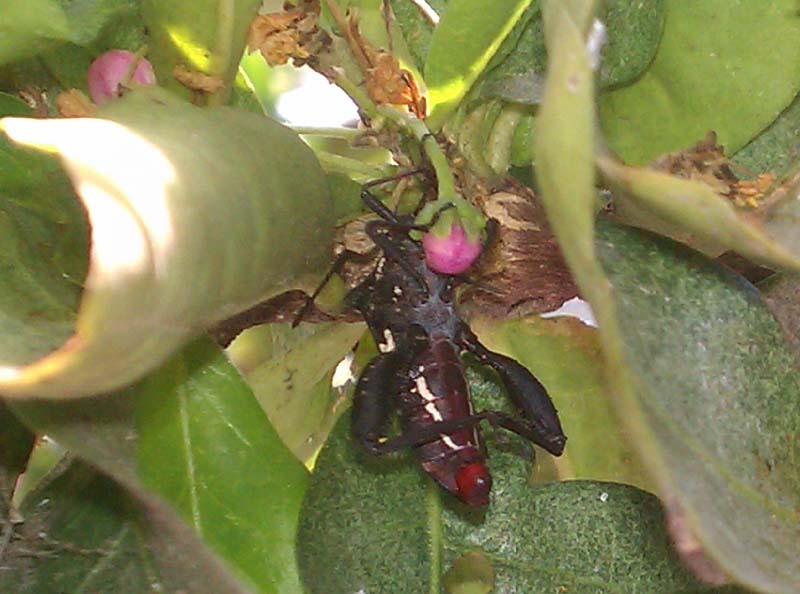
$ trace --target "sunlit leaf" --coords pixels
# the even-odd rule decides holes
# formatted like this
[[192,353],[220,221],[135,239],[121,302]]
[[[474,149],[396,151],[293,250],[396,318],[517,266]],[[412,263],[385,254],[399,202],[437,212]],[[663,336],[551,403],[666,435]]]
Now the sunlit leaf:
[[485,10],[484,0],[462,0],[449,6],[433,34],[424,70],[428,91],[429,126],[434,130],[439,128],[453,111],[472,85],[488,64],[504,39],[524,13],[531,0],[497,0],[490,11]]
[[259,0],[226,0],[222,2],[215,0],[172,0],[165,2],[158,0],[142,0],[142,13],[149,35],[149,56],[160,82],[172,90],[188,96],[190,92],[178,82],[172,74],[176,66],[183,66],[194,72],[199,72],[219,79],[223,85],[220,91],[213,94],[212,104],[221,105],[227,101],[246,42],[247,30],[260,4]]
[[[428,14],[415,3],[407,0],[391,0],[392,11],[407,43],[418,69],[422,70],[426,62],[432,34],[434,28],[434,24]],[[429,0],[427,4],[440,19],[448,4],[447,0]]]
[[[34,352],[27,339],[8,345],[0,380],[3,395],[79,396],[124,386],[153,368],[182,343],[205,327],[285,289],[314,286],[314,276],[326,268],[334,218],[324,176],[311,151],[290,130],[265,118],[230,109],[204,110],[179,102],[154,88],[111,103],[104,119],[37,120],[3,119],[1,128],[16,141],[57,151],[87,212],[91,228],[91,256],[85,282],[81,273],[59,262],[67,253],[71,262],[88,247],[82,213],[64,212],[61,226],[72,234],[64,246],[64,231],[31,215],[47,197],[30,184],[17,199],[27,207],[8,221],[17,234],[3,234],[10,247],[5,255],[10,265],[41,272],[26,285],[5,284],[4,295],[16,305],[5,308],[9,322],[24,329],[13,333],[16,342],[27,332],[51,342],[37,346]],[[65,344],[61,344],[73,320],[76,297],[83,289],[74,336]],[[32,161],[23,161],[22,169],[41,185]],[[52,319],[60,325],[57,333],[44,323]],[[60,292],[48,302],[38,295],[52,295],[57,288]],[[56,252],[48,258],[36,256],[43,250]],[[61,196],[69,192],[60,181]]]
[[304,325],[292,330],[288,324],[271,326],[259,339],[272,342],[271,355],[246,374],[246,378],[261,406],[267,413],[283,441],[300,460],[308,460],[321,445],[343,405],[340,393],[331,387],[331,378],[335,367],[351,350],[364,331],[363,324],[324,324]]

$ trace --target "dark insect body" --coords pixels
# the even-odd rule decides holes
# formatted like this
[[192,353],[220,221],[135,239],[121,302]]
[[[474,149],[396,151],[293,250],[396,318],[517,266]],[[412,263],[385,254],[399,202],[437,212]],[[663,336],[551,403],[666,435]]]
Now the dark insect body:
[[[521,435],[555,455],[562,454],[566,440],[554,406],[542,384],[525,368],[514,360],[484,347],[456,311],[454,291],[458,278],[431,271],[426,264],[423,246],[409,236],[409,230],[418,229],[409,218],[397,216],[372,195],[365,185],[362,197],[367,205],[382,218],[367,223],[366,231],[383,253],[371,274],[347,294],[346,302],[363,316],[381,352],[365,367],[356,387],[352,415],[352,434],[369,452],[381,455],[409,447],[414,448],[422,468],[446,490],[470,506],[482,506],[488,503],[492,480],[486,465],[486,453],[478,426],[482,419]],[[503,412],[473,410],[461,355],[467,351],[498,373],[519,413],[513,416]],[[402,433],[387,439],[394,410],[399,412]]]

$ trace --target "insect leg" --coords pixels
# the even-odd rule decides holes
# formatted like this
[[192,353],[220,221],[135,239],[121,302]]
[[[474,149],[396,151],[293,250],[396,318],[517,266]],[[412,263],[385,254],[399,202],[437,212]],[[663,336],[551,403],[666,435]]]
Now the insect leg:
[[555,455],[560,455],[563,450],[563,439],[558,449],[539,428],[505,413],[497,411],[484,411],[460,419],[439,422],[428,425],[382,441],[375,439],[368,446],[369,452],[380,455],[391,453],[405,448],[421,446],[458,430],[472,427],[484,420],[488,420],[493,426],[500,427],[510,431],[543,447]]
[[369,448],[372,453],[379,454],[386,454],[407,448],[420,446],[458,430],[475,426],[483,420],[491,418],[495,414],[488,411],[453,420],[437,422],[408,431],[400,435],[374,443]]
[[354,438],[368,451],[374,454],[384,453],[381,449],[381,438],[388,432],[390,417],[392,410],[392,400],[390,396],[397,366],[399,362],[397,353],[382,353],[373,358],[366,366],[359,379],[355,389],[351,421],[351,432]]
[[406,224],[401,222],[396,214],[390,209],[370,191],[371,188],[425,172],[428,169],[424,167],[419,167],[395,175],[370,181],[363,185],[361,189],[361,198],[365,205],[392,226],[399,226],[403,228],[413,229],[415,226]]
[[385,256],[398,264],[419,284],[420,288],[427,292],[428,286],[420,272],[409,262],[409,257],[405,254],[404,249],[401,243],[394,240],[386,231],[392,226],[384,221],[372,220],[367,223],[365,227],[365,231],[372,240],[383,252]]
[[361,198],[365,205],[379,216],[390,226],[395,229],[410,231],[417,231],[426,232],[437,222],[442,212],[455,207],[454,203],[448,203],[439,208],[433,215],[431,221],[424,225],[407,222],[401,219],[396,213],[391,210],[369,190],[370,187],[410,175],[424,171],[424,169],[416,169],[397,176],[372,181],[362,186],[361,194]]
[[295,315],[292,322],[292,328],[296,327],[311,308],[315,300],[334,274],[340,273],[346,261],[374,257],[374,251],[370,251],[364,254],[346,249],[338,254],[334,262],[312,294],[306,296],[305,302]]
[[557,456],[562,453],[565,445],[566,437],[562,434],[561,438],[554,439],[550,433],[543,431],[540,425],[530,422],[526,419],[520,419],[502,412],[496,411],[486,411],[486,417],[493,426],[500,427],[512,432],[542,447],[552,454]]
[[[529,427],[536,437],[529,438],[552,453],[561,454],[566,440],[554,405],[543,385],[524,367],[512,358],[491,351],[479,342],[477,338],[466,325],[462,324],[460,329],[461,341],[464,347],[478,358],[481,362],[490,366],[498,373],[515,405],[521,412],[525,420],[524,425]],[[506,427],[522,435],[519,431]]]

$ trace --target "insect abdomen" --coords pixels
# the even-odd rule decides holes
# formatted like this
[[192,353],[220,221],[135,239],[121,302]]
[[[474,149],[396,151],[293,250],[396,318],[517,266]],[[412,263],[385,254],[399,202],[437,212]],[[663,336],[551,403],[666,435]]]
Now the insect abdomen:
[[[466,418],[473,413],[464,371],[456,345],[450,340],[431,340],[429,345],[415,360],[409,372],[407,388],[402,393],[400,407],[404,429],[408,431],[438,423]],[[424,470],[432,476],[450,492],[457,493],[456,477],[460,468],[471,462],[482,462],[485,458],[477,427],[469,427],[440,435],[438,439],[422,444],[415,449]]]

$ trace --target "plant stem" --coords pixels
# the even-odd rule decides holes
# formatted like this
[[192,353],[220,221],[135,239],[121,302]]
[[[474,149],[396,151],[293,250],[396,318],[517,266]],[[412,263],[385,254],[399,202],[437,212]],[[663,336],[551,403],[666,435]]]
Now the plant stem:
[[[233,42],[235,23],[235,0],[222,0],[217,6],[217,27],[215,43],[211,56],[208,71],[210,75],[225,80],[231,57],[231,51]],[[227,84],[217,91],[208,95],[207,102],[208,106],[222,105],[227,102],[233,82],[233,78]]]
[[292,127],[292,130],[299,135],[316,136],[338,138],[348,138],[346,139],[356,138],[365,132],[363,129],[338,127],[317,127],[299,126],[297,127]]
[[382,105],[377,108],[378,113],[388,120],[392,121],[410,133],[419,141],[435,172],[437,180],[437,191],[439,198],[445,198],[452,203],[454,198],[463,200],[457,193],[455,189],[455,182],[445,155],[428,128],[424,122],[411,114],[402,111],[392,106]]
[[338,72],[332,81],[341,88],[357,105],[362,114],[371,120],[373,120],[379,117],[378,107],[360,87],[351,81],[342,73]]
[[428,478],[426,482],[426,497],[427,519],[429,534],[429,550],[431,562],[430,587],[429,593],[434,594],[439,593],[441,589],[442,557],[443,540],[442,521],[442,514],[439,488],[433,480]]
[[[437,200],[429,203],[421,210],[415,220],[417,224],[426,225],[432,221],[434,217],[444,209],[453,206],[470,241],[474,241],[479,238],[486,224],[486,218],[476,207],[466,200],[456,191],[455,182],[446,156],[424,121],[411,114],[387,105],[379,105],[376,110],[386,119],[395,123],[415,137],[421,144],[435,172],[437,180]],[[450,226],[454,221],[451,215],[444,215],[435,227],[440,235],[449,233]]]
[[317,158],[325,170],[331,172],[340,172],[349,175],[364,175],[370,178],[381,177],[386,173],[385,166],[368,164],[359,160],[339,155],[324,151],[317,151]]

